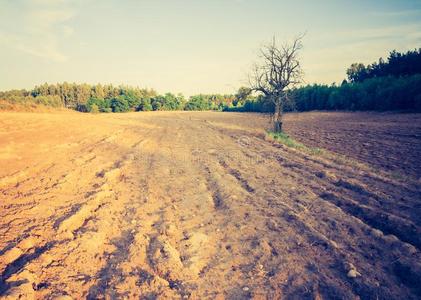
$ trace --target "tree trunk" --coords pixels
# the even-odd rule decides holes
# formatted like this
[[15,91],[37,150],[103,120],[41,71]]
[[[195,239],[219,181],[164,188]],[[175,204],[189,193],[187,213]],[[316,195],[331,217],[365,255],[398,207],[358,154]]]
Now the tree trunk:
[[274,124],[274,132],[279,133],[277,132],[282,132],[282,105],[281,107],[280,99],[276,99],[275,105],[274,120],[273,118]]

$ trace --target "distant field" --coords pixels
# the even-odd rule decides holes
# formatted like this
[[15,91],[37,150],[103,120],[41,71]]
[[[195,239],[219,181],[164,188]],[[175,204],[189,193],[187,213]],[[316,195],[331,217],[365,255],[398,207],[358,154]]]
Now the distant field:
[[260,114],[205,112],[164,112],[109,114],[85,114],[73,112],[45,113],[9,113],[0,113],[0,296],[31,298],[52,298],[60,296],[99,298],[245,299],[250,298],[337,299],[416,299],[421,297],[421,185],[420,180],[421,114],[316,113],[286,114],[285,130],[306,146],[327,149],[319,154],[289,147],[267,137],[268,119]]

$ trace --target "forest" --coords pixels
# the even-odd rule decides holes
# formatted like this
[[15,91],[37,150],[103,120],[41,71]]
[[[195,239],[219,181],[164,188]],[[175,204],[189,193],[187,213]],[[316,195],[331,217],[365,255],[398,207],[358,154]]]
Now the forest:
[[[378,111],[397,110],[421,110],[421,49],[402,53],[392,50],[386,60],[382,59],[366,66],[361,63],[353,63],[346,72],[347,77],[340,85],[334,83],[330,85],[316,84],[294,88],[288,91],[289,97],[283,108],[284,111],[337,110],[374,110]],[[64,107],[84,112],[116,112],[139,111],[180,110],[205,110],[261,112],[271,112],[275,109],[273,103],[261,95],[254,95],[249,87],[241,87],[235,95],[211,94],[204,94],[194,95],[187,98],[181,94],[166,93],[161,95],[152,89],[125,86],[77,84],[64,82],[55,84],[44,84],[37,86],[32,90],[13,90],[0,93],[0,100],[6,101],[10,103],[23,104],[31,103],[54,107]]]
[[233,95],[209,94],[201,94],[192,96],[187,99],[181,94],[164,93],[162,96],[152,89],[124,86],[103,85],[99,84],[94,85],[70,83],[65,82],[56,84],[44,84],[36,87],[32,90],[13,90],[5,92],[0,92],[0,99],[13,103],[18,104],[32,103],[55,107],[64,107],[77,110],[83,112],[105,112],[151,111],[190,110],[221,110],[225,107],[231,106],[234,99]]
[[[370,110],[382,111],[393,110],[421,110],[421,49],[402,53],[391,51],[386,61],[382,59],[366,66],[361,63],[352,64],[346,72],[347,77],[339,86],[335,83],[330,85],[316,84],[294,88],[289,91],[289,98],[284,107],[284,111],[338,110],[357,110],[361,111]],[[244,88],[236,94],[237,105],[224,108],[228,111],[238,111],[269,112],[273,111],[273,104],[262,96],[255,97]]]

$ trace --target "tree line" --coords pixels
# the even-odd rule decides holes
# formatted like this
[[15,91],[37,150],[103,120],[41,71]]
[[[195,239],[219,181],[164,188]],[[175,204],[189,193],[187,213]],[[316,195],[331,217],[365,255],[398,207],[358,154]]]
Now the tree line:
[[38,86],[31,90],[12,90],[4,92],[0,92],[0,99],[19,104],[32,103],[56,107],[64,107],[84,112],[116,112],[139,111],[178,110],[223,110],[224,107],[231,106],[234,99],[234,95],[210,94],[201,94],[192,96],[187,99],[181,94],[176,94],[168,93],[161,95],[152,89],[124,86],[103,85],[99,84],[95,85],[70,83],[65,82],[54,84],[45,84]]
[[[392,51],[386,60],[382,59],[366,66],[360,63],[353,64],[346,71],[348,78],[339,85],[335,84],[328,85],[316,84],[299,87],[293,87],[280,93],[289,97],[282,97],[282,111],[338,110],[421,110],[421,49],[403,53]],[[235,95],[210,94],[200,94],[186,98],[181,94],[168,93],[161,95],[152,89],[125,86],[77,84],[64,82],[56,84],[43,84],[31,90],[15,90],[0,92],[0,99],[19,104],[32,103],[55,107],[64,107],[78,110],[84,112],[116,112],[139,111],[176,110],[211,110],[265,112],[275,112],[275,101],[263,93],[257,95],[253,93],[253,87],[241,87]]]
[[421,74],[421,47],[420,49],[407,51],[406,53],[400,53],[395,50],[390,53],[386,61],[381,57],[378,62],[375,62],[366,66],[361,63],[353,63],[347,70],[347,74],[349,82],[362,82],[367,79],[378,77],[382,77],[391,76],[396,77],[409,76],[417,74]]
[[[289,111],[332,110],[375,110],[379,111],[394,110],[406,110],[421,111],[421,49],[402,53],[392,51],[386,61],[382,59],[375,63],[365,66],[361,64],[353,64],[347,69],[348,80],[344,80],[340,85],[334,84],[328,85],[316,84],[293,88],[287,91],[289,96],[285,101],[283,109]],[[236,95],[238,101],[234,101],[232,106],[227,106],[224,110],[229,111],[274,112],[275,108],[269,99],[263,95],[256,96],[251,93],[252,89],[241,88]]]

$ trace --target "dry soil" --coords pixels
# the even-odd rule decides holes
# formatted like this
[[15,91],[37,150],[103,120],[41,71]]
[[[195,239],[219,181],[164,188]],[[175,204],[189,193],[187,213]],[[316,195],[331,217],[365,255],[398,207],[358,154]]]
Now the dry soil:
[[[58,113],[0,113],[0,297],[31,299],[118,299],[122,298],[163,299],[333,299],[415,299],[421,297],[421,189],[419,179],[420,115],[410,115],[415,121],[405,123],[403,136],[394,131],[399,124],[390,125],[393,134],[388,134],[389,124],[379,124],[378,114],[331,114],[319,113],[288,115],[285,121],[286,130],[302,142],[332,150],[318,154],[286,147],[265,137],[266,118],[262,115],[206,112],[167,112],[94,115],[62,112]],[[393,173],[394,167],[381,166],[376,154],[394,157],[390,166],[399,166],[400,177]],[[382,145],[373,157],[370,150],[357,152],[363,142]],[[408,115],[394,115],[402,121]]]

